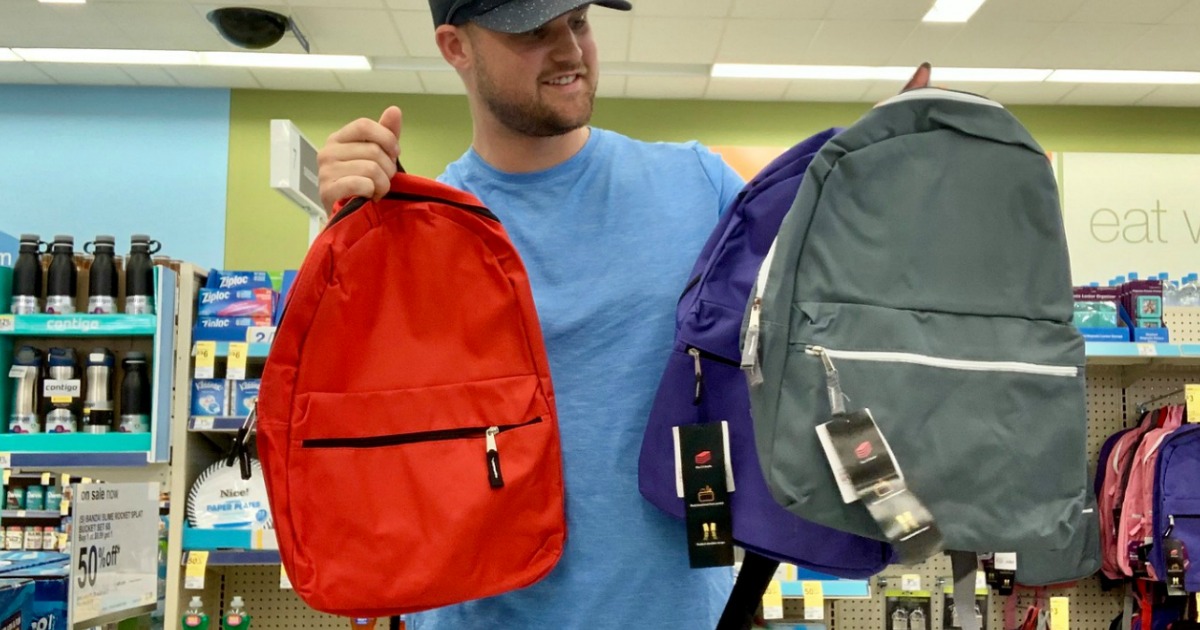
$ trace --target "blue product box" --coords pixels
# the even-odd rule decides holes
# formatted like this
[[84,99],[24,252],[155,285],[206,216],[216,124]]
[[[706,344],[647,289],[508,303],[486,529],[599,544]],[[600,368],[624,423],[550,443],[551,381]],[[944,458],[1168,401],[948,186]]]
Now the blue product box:
[[211,289],[255,289],[259,288],[274,289],[273,285],[269,275],[264,271],[242,271],[220,270],[213,269],[209,273],[204,288]]
[[275,313],[273,319],[273,325],[278,326],[288,296],[298,274],[298,270],[284,270],[282,275],[281,290],[277,301]]
[[1140,343],[1170,343],[1169,330],[1165,327],[1140,327],[1133,329],[1133,341]]
[[199,306],[199,317],[250,317],[265,318],[274,317],[276,294],[272,289],[200,289],[198,298]]
[[16,571],[0,571],[0,578],[8,578],[32,580],[33,590],[29,621],[23,627],[34,629],[65,629],[67,622],[70,569],[68,561],[64,560],[58,563]]
[[0,579],[0,630],[22,630],[30,628],[33,619],[34,583],[27,579]]
[[252,327],[264,326],[268,327],[272,325],[271,317],[202,317],[198,318],[193,330],[193,339],[197,341],[213,341],[246,342],[248,329]]
[[191,414],[197,416],[228,416],[229,402],[228,381],[221,379],[194,379],[192,385]]
[[230,415],[238,417],[244,417],[248,416],[256,404],[259,391],[260,379],[245,379],[247,380],[231,381],[234,385],[232,394],[231,411]]

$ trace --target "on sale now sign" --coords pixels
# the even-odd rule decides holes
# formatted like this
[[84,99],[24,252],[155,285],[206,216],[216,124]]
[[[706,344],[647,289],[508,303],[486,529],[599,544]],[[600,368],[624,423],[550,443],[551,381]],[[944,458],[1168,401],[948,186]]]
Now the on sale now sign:
[[71,545],[72,563],[70,615],[73,627],[85,623],[96,625],[128,618],[153,609],[157,599],[157,556],[159,483],[88,484],[76,485]]

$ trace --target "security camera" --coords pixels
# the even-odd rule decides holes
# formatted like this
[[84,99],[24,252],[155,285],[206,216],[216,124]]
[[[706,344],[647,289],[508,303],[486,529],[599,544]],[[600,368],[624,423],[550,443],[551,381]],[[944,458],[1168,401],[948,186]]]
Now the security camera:
[[236,46],[253,50],[263,49],[277,44],[288,31],[292,31],[305,51],[309,51],[308,42],[291,18],[276,12],[262,9],[239,7],[227,7],[213,10],[206,15],[224,39]]

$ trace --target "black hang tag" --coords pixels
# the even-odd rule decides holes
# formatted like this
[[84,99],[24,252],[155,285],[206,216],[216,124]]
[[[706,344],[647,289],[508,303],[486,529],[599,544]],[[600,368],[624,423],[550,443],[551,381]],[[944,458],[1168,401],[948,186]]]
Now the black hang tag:
[[1185,584],[1184,578],[1188,560],[1186,547],[1181,540],[1167,536],[1163,541],[1167,572],[1166,579],[1167,587],[1169,596],[1184,596],[1188,594]]
[[681,469],[683,478],[686,523],[688,536],[689,559],[691,568],[732,566],[734,559],[731,512],[726,477],[724,434],[721,423],[702,423],[679,427]]
[[1015,571],[1003,570],[996,570],[996,582],[994,585],[1000,595],[1005,596],[1009,596],[1013,594],[1015,586]]

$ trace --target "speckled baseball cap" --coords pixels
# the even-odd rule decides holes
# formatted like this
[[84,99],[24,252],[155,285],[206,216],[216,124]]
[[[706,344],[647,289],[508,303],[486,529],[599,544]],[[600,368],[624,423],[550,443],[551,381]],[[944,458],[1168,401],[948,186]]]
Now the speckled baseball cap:
[[490,30],[508,33],[521,33],[533,30],[564,14],[586,5],[593,4],[624,11],[632,9],[631,3],[624,0],[429,0],[435,27],[444,24],[460,25],[470,21]]

